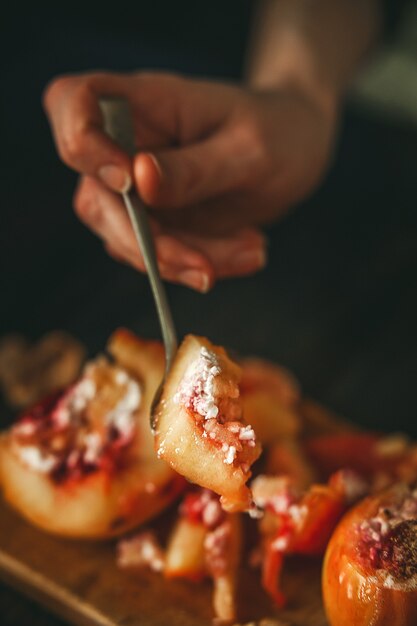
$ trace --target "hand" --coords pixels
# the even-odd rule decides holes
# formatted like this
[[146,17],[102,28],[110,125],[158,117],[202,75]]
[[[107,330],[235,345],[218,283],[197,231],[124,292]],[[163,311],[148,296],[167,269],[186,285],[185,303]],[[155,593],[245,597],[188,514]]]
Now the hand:
[[[336,115],[334,110],[322,107],[305,93],[286,87],[266,92],[257,92],[225,84],[186,79],[175,75],[139,73],[130,75],[100,73],[58,78],[46,90],[44,102],[52,127],[58,151],[64,162],[82,174],[75,198],[75,208],[80,218],[103,239],[110,254],[133,265],[143,271],[143,263],[118,191],[129,188],[132,180],[144,201],[152,210],[152,220],[160,268],[165,278],[205,291],[219,278],[249,274],[261,268],[265,261],[265,241],[257,226],[277,218],[291,206],[314,190],[323,176],[331,151]],[[98,97],[116,95],[127,98],[132,108],[138,153],[132,162],[103,132]]]

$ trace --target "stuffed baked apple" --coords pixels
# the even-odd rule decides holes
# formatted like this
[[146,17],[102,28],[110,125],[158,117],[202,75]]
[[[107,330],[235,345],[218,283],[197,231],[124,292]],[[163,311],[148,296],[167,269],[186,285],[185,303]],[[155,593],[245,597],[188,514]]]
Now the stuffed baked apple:
[[139,339],[127,331],[119,330],[110,338],[108,350],[112,358],[100,357],[86,365],[80,379],[72,386],[50,397],[26,412],[0,439],[0,475],[5,498],[28,520],[48,531],[65,536],[99,538],[119,534],[154,516],[170,502],[181,489],[183,482],[168,465],[156,457],[149,425],[149,414],[152,398],[163,374],[164,362],[163,349],[159,343]]
[[331,539],[327,548],[323,570],[323,595],[326,612],[331,626],[417,626],[417,490],[402,484],[396,484],[388,489],[361,502],[342,519]]
[[167,461],[171,467],[190,481],[215,492],[221,496],[222,506],[229,511],[247,510],[251,505],[251,495],[246,483],[251,474],[250,467],[260,454],[261,450],[253,429],[243,421],[239,387],[241,372],[240,367],[230,360],[223,348],[212,345],[207,339],[189,335],[184,340],[178,351],[171,370],[164,386],[163,394],[154,412],[156,447],[159,456]]

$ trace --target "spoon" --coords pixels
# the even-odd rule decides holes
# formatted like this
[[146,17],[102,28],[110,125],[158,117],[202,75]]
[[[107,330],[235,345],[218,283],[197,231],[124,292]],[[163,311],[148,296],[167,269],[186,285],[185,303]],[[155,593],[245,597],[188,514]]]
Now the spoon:
[[[150,417],[151,429],[155,431],[157,424],[155,409],[161,397],[164,384],[177,350],[178,344],[175,328],[164,284],[159,271],[154,241],[150,226],[146,207],[134,188],[134,187],[121,194],[127,210],[144,262],[150,283],[157,311],[165,349],[165,370],[163,379],[155,394],[151,407]],[[102,111],[105,131],[113,141],[132,157],[137,153],[134,137],[134,130],[132,116],[128,102],[121,98],[100,98],[100,107]]]

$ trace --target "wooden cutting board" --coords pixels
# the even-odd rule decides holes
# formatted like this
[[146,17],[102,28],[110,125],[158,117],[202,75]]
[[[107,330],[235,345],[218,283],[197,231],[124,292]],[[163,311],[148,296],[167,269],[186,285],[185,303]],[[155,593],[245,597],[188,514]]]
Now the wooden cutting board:
[[[114,542],[92,543],[58,539],[32,527],[0,501],[0,578],[9,585],[17,588],[71,623],[85,626],[210,626],[212,613],[210,582],[195,584],[185,581],[165,581],[161,576],[145,571],[121,571],[116,567]],[[242,570],[239,598],[239,620],[244,623],[270,618],[274,620],[265,622],[265,626],[326,626],[320,595],[320,563],[303,559],[298,561],[289,561],[286,567],[285,586],[289,599],[289,608],[278,613],[260,589],[257,571]]]

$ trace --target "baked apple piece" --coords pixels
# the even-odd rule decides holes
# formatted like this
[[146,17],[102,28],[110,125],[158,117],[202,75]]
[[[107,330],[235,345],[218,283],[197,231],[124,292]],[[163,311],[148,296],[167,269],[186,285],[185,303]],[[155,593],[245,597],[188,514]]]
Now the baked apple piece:
[[367,498],[344,516],[330,540],[326,553],[322,578],[324,603],[328,619],[332,626],[415,626],[417,622],[417,490],[402,484],[397,484],[388,489]]
[[299,433],[301,426],[299,407],[301,396],[299,384],[291,373],[281,366],[259,358],[244,358],[240,363],[242,370],[240,389],[243,408],[243,413],[254,429],[260,442],[264,445],[269,445],[283,437],[288,438],[294,437]]
[[190,481],[215,492],[221,496],[222,506],[230,512],[248,510],[251,505],[251,494],[246,483],[251,474],[250,467],[260,454],[261,450],[253,429],[243,421],[239,389],[240,367],[230,360],[223,348],[213,345],[205,338],[187,335],[178,351],[171,370],[165,384],[161,398],[153,414],[157,455],[164,459],[179,473]]
[[369,482],[371,491],[377,491],[387,487],[396,482],[402,482],[411,483],[417,480],[417,445],[409,440],[405,435],[401,434],[386,435],[366,432],[348,432],[344,434],[335,434],[323,435],[309,438],[304,444],[305,452],[324,480],[339,469],[348,467],[358,473]]
[[237,593],[237,577],[242,548],[241,520],[239,515],[226,513],[221,507],[218,495],[208,490],[198,488],[187,494],[181,504],[177,521],[169,537],[165,553],[152,531],[144,531],[129,538],[121,540],[118,545],[117,565],[124,569],[134,569],[146,567],[156,572],[163,572],[166,578],[171,579],[184,578],[197,583],[207,576],[213,580],[213,604],[215,616],[220,623],[228,623],[236,619]]
[[301,490],[306,490],[309,486],[318,481],[318,477],[316,469],[310,461],[305,453],[303,446],[299,440],[293,437],[285,437],[273,443],[267,450],[266,457],[267,457],[265,471],[266,475],[281,476],[285,476],[290,478],[294,486]]
[[218,495],[208,490],[199,490],[187,494],[180,508],[180,516],[170,538],[167,550],[165,564],[165,574],[167,578],[181,577],[196,581],[207,575],[213,579],[213,605],[216,618],[225,621],[236,620],[237,576],[242,547],[241,525],[239,514],[227,514],[221,507]]
[[285,555],[290,554],[317,556],[324,553],[326,546],[337,523],[348,506],[359,497],[363,496],[367,486],[357,474],[347,470],[338,472],[332,476],[327,484],[313,484],[303,492],[295,480],[285,476],[270,476],[260,475],[252,483],[254,501],[263,514],[259,522],[261,539],[262,579],[263,587],[279,607],[285,606],[286,599],[281,589],[280,581]]
[[149,426],[150,405],[164,368],[163,349],[159,343],[139,339],[127,331],[119,329],[110,340],[108,350],[115,358],[114,363],[105,357],[100,357],[86,365],[81,377],[75,384],[49,398],[24,413],[14,426],[0,438],[0,476],[5,498],[26,518],[43,529],[64,536],[94,538],[107,537],[121,533],[154,516],[172,501],[182,488],[184,481],[165,463],[157,458],[153,448],[153,439]]

